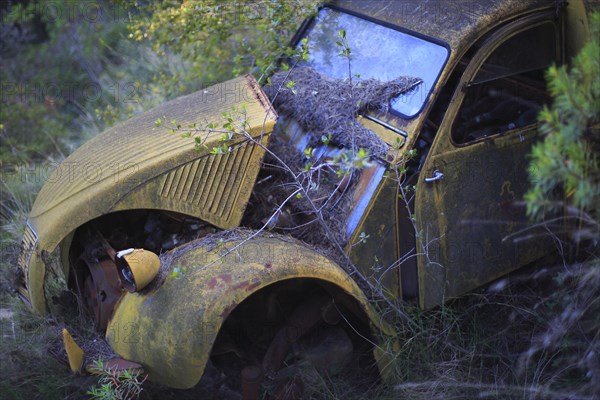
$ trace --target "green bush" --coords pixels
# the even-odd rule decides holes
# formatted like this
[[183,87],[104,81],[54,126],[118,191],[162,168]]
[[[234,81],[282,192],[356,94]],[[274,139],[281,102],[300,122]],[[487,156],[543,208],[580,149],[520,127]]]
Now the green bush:
[[179,54],[188,65],[184,74],[176,72],[170,76],[165,74],[159,76],[165,86],[172,89],[170,95],[192,91],[210,83],[216,83],[253,70],[258,77],[269,71],[274,61],[290,52],[289,41],[303,19],[314,13],[318,2],[314,0],[235,2],[224,0],[191,0],[182,3],[178,1],[152,2],[138,4],[141,15],[132,26],[130,37],[140,41],[149,40],[157,54],[167,58],[173,53]]
[[0,70],[1,98],[0,117],[0,157],[3,164],[17,165],[65,156],[84,141],[107,126],[145,108],[163,101],[164,97],[150,86],[157,64],[162,65],[148,48],[132,42],[127,38],[129,21],[124,7],[110,0],[96,0],[89,2],[75,2],[67,0],[48,2],[36,0],[25,2],[13,2],[3,7],[0,23],[0,51],[2,55],[2,66]]
[[600,166],[597,154],[600,147],[600,13],[596,12],[590,18],[591,39],[571,62],[570,68],[552,66],[547,74],[549,90],[554,99],[552,106],[544,108],[539,117],[544,140],[534,147],[529,171],[532,187],[526,196],[530,215],[540,218],[547,212],[552,212],[565,206],[572,206],[584,213],[591,213],[596,220],[600,215]]

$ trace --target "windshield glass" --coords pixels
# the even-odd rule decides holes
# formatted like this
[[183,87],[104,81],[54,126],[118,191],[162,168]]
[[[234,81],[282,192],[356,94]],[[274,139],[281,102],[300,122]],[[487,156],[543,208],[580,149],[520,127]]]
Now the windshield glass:
[[398,97],[391,101],[391,110],[404,118],[411,118],[420,112],[447,59],[448,51],[444,46],[347,14],[325,7],[319,13],[308,35],[309,53],[309,66],[331,77],[340,79],[349,77],[348,61],[346,57],[339,55],[342,49],[336,42],[341,42],[337,35],[340,30],[345,30],[351,54],[350,65],[354,80],[357,74],[361,79],[374,78],[383,81],[389,81],[402,76],[410,76],[419,78],[423,81],[415,91]]

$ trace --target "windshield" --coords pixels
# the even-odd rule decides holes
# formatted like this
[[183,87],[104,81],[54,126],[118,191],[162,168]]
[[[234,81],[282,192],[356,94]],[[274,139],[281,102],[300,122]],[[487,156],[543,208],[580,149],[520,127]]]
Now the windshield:
[[391,110],[404,118],[411,118],[418,114],[423,107],[447,59],[448,51],[444,46],[347,14],[326,7],[319,12],[312,29],[308,32],[309,58],[307,65],[333,78],[345,78],[349,77],[348,59],[340,55],[338,31],[345,30],[351,54],[350,59],[351,72],[355,80],[357,75],[362,79],[374,78],[383,81],[389,81],[402,76],[410,76],[419,78],[423,81],[415,91],[398,97],[391,101]]

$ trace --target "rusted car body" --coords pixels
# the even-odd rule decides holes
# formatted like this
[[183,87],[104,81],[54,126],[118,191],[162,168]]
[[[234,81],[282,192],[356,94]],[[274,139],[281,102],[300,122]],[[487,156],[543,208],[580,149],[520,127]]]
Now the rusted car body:
[[[38,314],[49,309],[45,288],[48,266],[57,256],[69,288],[85,296],[99,329],[105,332],[110,345],[121,357],[140,363],[153,379],[176,388],[190,388],[198,382],[211,355],[227,353],[223,326],[243,326],[247,334],[249,322],[264,324],[273,307],[269,300],[285,292],[294,293],[286,317],[325,309],[332,301],[377,332],[395,334],[373,308],[355,278],[333,261],[297,241],[275,234],[210,240],[221,231],[242,226],[268,144],[279,116],[252,77],[243,77],[174,100],[104,132],[82,146],[62,163],[39,193],[29,217],[19,264],[22,274],[21,295]],[[584,2],[490,0],[483,2],[435,2],[341,1],[326,5],[314,19],[303,24],[295,40],[345,29],[352,47],[353,29],[365,25],[369,39],[379,46],[378,29],[421,43],[423,54],[389,54],[384,47],[379,54],[388,62],[417,57],[411,65],[429,65],[421,86],[410,97],[397,100],[389,110],[366,113],[357,119],[390,146],[387,157],[374,159],[358,178],[346,226],[348,236],[345,254],[373,284],[383,288],[389,296],[429,309],[535,261],[553,250],[551,244],[526,229],[530,226],[520,200],[528,186],[528,154],[537,137],[537,112],[548,100],[542,73],[552,63],[562,63],[578,51],[588,35]],[[155,123],[164,116],[185,127],[213,121],[220,126],[233,106],[245,106],[249,136],[235,136],[228,154],[212,154],[208,149],[219,144],[221,133],[209,133],[201,150]],[[168,275],[140,291],[122,290],[123,271],[119,269],[117,252],[130,247],[151,249],[157,253],[173,248]],[[258,362],[274,370],[281,367],[289,346],[277,339],[287,318],[277,318],[265,354]],[[415,200],[404,204],[398,184],[387,172],[400,169],[406,174],[406,182],[417,187]],[[302,143],[303,131],[292,122],[285,125],[289,136]],[[307,310],[301,307],[313,297],[326,299]],[[312,67],[327,73],[326,61],[309,61]],[[384,80],[390,77],[373,75],[368,64],[359,74]],[[410,150],[417,150],[411,165],[401,166]],[[199,245],[182,244],[199,236],[207,239]],[[316,321],[299,330],[299,336],[312,329]],[[243,359],[240,343],[232,352]],[[166,233],[158,239],[152,236],[158,229]],[[328,49],[314,47],[315,55]],[[418,68],[410,74],[420,77]]]

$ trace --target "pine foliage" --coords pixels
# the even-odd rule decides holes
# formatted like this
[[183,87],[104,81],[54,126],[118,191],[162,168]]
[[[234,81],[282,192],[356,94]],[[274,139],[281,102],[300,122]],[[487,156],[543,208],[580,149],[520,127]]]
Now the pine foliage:
[[600,215],[600,165],[598,157],[600,146],[600,13],[591,14],[590,23],[591,39],[572,61],[570,68],[553,66],[546,72],[549,90],[554,100],[551,108],[545,107],[538,117],[541,124],[541,131],[545,139],[534,147],[529,172],[532,187],[526,195],[529,214],[540,219],[546,212],[554,211],[565,206],[573,206],[581,212],[589,213],[597,220]]

